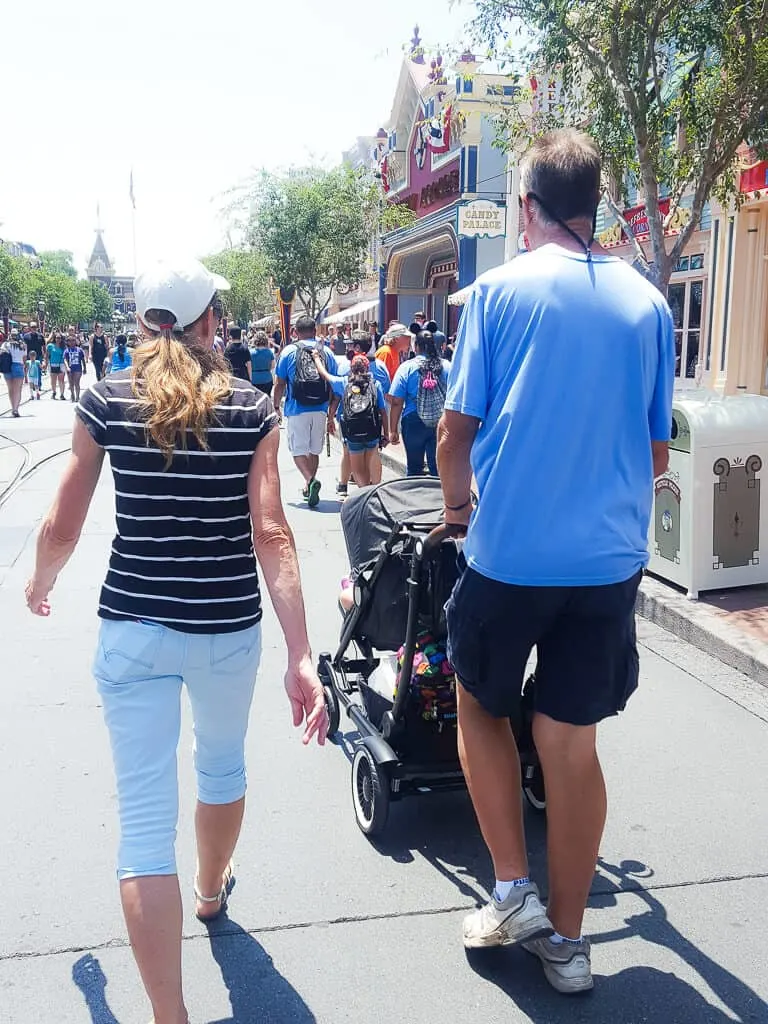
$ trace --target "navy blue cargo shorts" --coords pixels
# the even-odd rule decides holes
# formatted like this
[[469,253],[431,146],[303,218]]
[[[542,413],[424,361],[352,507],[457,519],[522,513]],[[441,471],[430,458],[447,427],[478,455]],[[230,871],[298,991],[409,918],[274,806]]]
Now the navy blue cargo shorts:
[[613,585],[570,587],[537,587],[506,584],[488,578],[470,568],[465,568],[446,607],[449,638],[448,656],[464,689],[492,716],[517,718],[526,668],[533,647],[538,651],[533,709],[557,721],[582,726],[592,725],[621,712],[638,685],[639,668],[635,623],[635,603],[642,572],[625,581]]

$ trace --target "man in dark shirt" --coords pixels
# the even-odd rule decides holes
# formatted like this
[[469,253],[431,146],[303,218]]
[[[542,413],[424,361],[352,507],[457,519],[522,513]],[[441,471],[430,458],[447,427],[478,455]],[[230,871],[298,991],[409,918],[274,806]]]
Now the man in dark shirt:
[[22,336],[27,348],[28,354],[32,351],[36,352],[38,358],[42,363],[45,345],[43,335],[37,331],[37,324],[33,322],[29,326],[30,330]]
[[108,347],[102,324],[96,321],[94,328],[94,333],[91,339],[90,346],[90,353],[92,362],[94,366],[97,380],[101,380],[103,376],[104,366],[108,351]]
[[250,374],[251,362],[249,349],[242,341],[242,331],[240,327],[230,327],[228,332],[230,341],[225,350],[224,354],[234,376],[250,382]]

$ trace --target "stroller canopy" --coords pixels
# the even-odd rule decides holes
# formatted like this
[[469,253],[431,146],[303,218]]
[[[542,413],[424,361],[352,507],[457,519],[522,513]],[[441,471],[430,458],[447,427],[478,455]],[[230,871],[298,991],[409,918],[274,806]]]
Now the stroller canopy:
[[389,538],[396,523],[427,531],[443,523],[443,498],[440,480],[429,477],[412,477],[399,479],[361,490],[344,503],[341,510],[341,520],[351,566],[359,567],[376,559],[381,551],[381,545]]

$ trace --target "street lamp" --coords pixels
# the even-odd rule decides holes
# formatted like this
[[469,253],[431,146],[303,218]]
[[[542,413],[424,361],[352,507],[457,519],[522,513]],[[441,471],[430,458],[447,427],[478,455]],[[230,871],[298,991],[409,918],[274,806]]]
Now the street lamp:
[[41,299],[37,304],[39,332],[44,338],[45,335],[45,324],[46,306],[45,301]]

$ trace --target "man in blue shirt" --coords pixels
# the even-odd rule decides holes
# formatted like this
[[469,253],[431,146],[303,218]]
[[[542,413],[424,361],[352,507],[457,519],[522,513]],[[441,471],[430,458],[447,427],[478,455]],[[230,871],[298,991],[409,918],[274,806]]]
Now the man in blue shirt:
[[[520,942],[542,962],[547,979],[559,992],[574,993],[592,988],[590,945],[582,935],[582,921],[606,816],[605,787],[596,751],[596,723],[623,710],[639,679],[633,608],[646,555],[653,480],[667,468],[674,372],[674,335],[671,314],[663,296],[634,270],[594,245],[594,218],[600,196],[600,157],[591,139],[571,129],[538,139],[521,165],[521,212],[531,253],[482,276],[473,287],[460,327],[437,449],[448,523],[468,525],[465,570],[448,605],[449,655],[459,677],[459,746],[470,793],[495,866],[496,884],[490,903],[464,920],[464,942],[469,948]],[[526,663],[534,646],[537,650],[533,730],[547,791],[549,894],[546,914],[530,881],[522,826],[519,759],[509,720],[518,716]],[[479,490],[479,505],[470,520],[470,489],[473,473]]]
[[[310,316],[303,316],[297,321],[296,328],[298,340],[283,349],[277,364],[273,402],[278,416],[285,415],[288,446],[295,463],[305,480],[303,494],[311,508],[315,508],[319,501],[321,485],[317,477],[319,462],[327,430],[332,428],[333,416],[338,400],[334,398],[329,408],[328,386],[320,380],[311,358],[312,370],[324,390],[325,399],[308,404],[302,404],[294,393],[296,386],[297,361],[301,349],[321,349],[329,374],[336,375],[338,371],[336,359],[327,347],[319,344],[316,338],[316,323]],[[281,403],[285,395],[285,406],[281,414]]]

